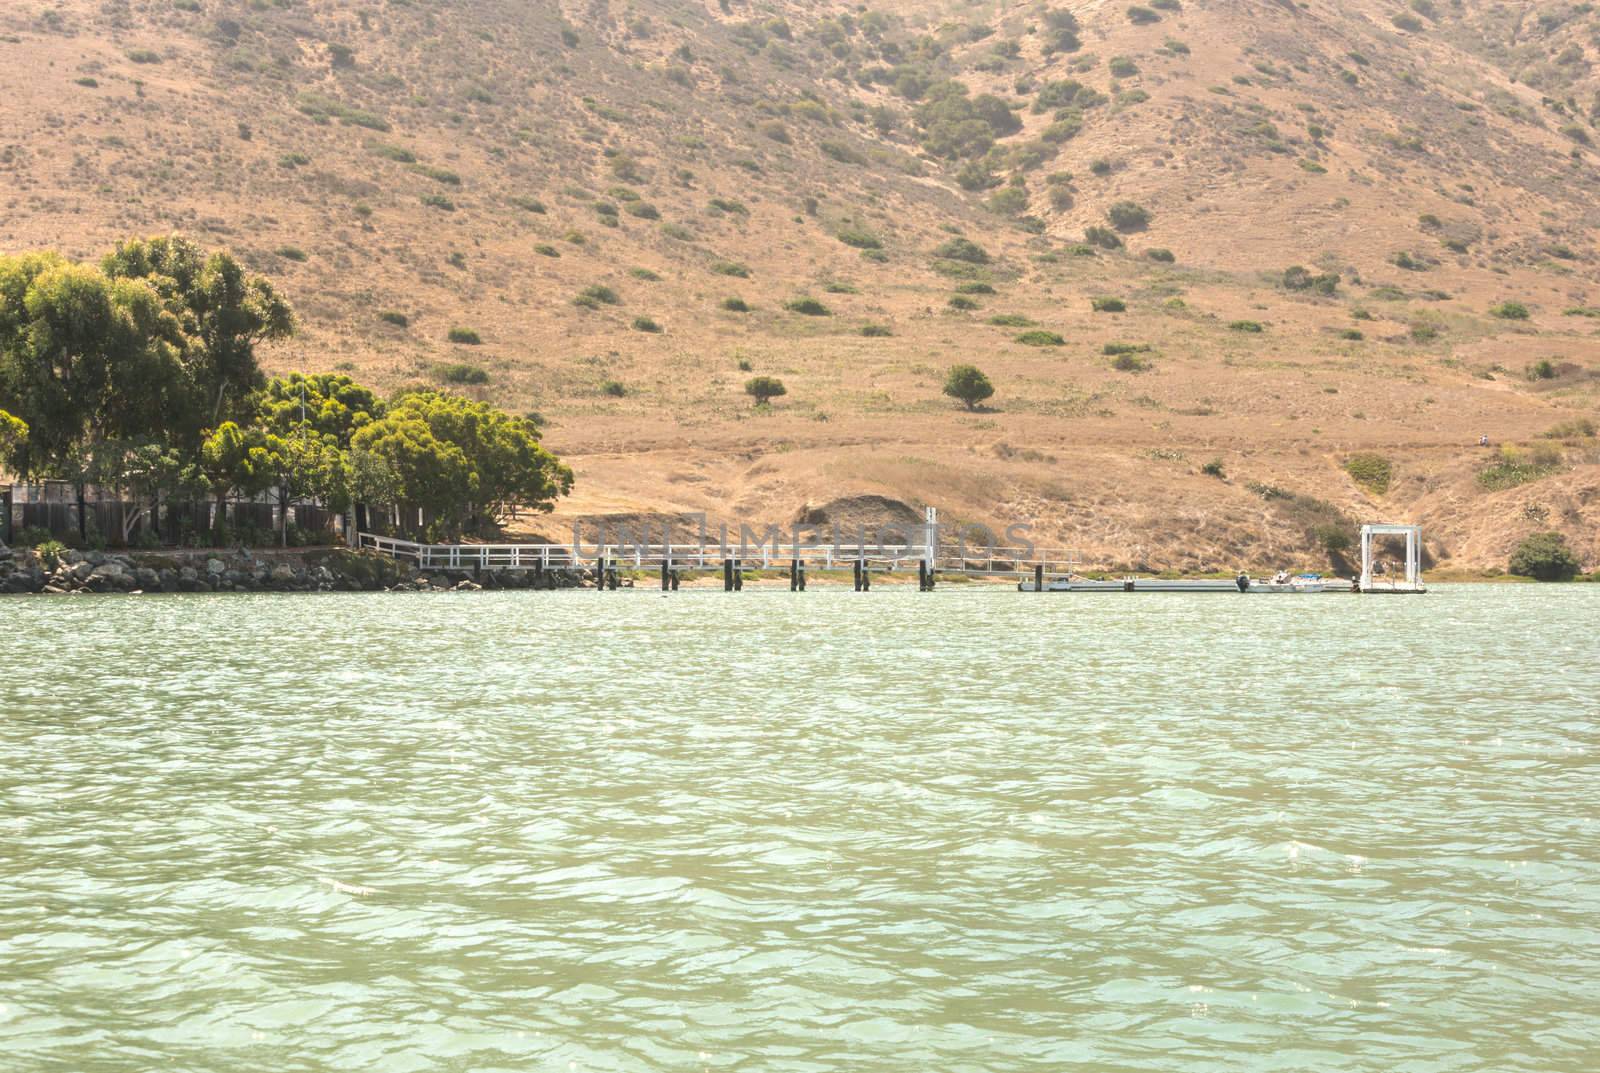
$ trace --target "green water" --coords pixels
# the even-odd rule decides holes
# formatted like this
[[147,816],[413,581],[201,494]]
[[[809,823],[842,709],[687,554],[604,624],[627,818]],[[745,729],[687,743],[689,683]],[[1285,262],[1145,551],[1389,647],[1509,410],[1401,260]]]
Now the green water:
[[1424,598],[1028,595],[993,590],[632,593],[11,598],[0,606],[0,1071],[24,1071],[730,1070],[751,1071],[1591,1071],[1600,1067],[1599,586],[1440,587]]

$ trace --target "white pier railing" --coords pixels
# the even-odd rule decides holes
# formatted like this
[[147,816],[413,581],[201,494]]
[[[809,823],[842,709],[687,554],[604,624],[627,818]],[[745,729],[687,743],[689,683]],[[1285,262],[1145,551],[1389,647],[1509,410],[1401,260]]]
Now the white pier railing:
[[847,570],[859,563],[878,570],[915,569],[919,562],[940,573],[961,573],[976,576],[1023,576],[1067,574],[1080,563],[1070,551],[1026,547],[969,547],[943,544],[936,546],[885,543],[779,542],[746,545],[713,543],[539,544],[425,544],[372,534],[359,534],[358,546],[430,570],[588,570],[603,562],[610,569],[716,570],[731,560],[745,570],[783,568],[798,560],[811,570]]

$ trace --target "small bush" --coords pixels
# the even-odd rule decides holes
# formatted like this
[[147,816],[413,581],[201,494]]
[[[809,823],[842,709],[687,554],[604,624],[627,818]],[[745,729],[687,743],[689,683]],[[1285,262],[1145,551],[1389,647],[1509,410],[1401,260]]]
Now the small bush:
[[1338,336],[1342,339],[1352,341],[1360,341],[1364,339],[1364,333],[1358,329],[1351,328],[1342,330]]
[[406,314],[396,311],[384,311],[379,313],[379,319],[387,323],[398,327],[405,328],[409,326],[409,319]]
[[1398,13],[1391,18],[1391,22],[1396,28],[1409,33],[1417,33],[1423,29],[1423,21],[1408,13]]
[[449,342],[466,345],[479,345],[482,341],[479,333],[472,328],[456,326],[449,329],[447,336]]
[[642,315],[634,318],[631,326],[636,330],[648,333],[660,333],[662,329],[658,322],[647,316]]
[[734,199],[719,197],[712,197],[709,202],[710,208],[719,212],[740,215],[748,215],[748,208],[741,202]]
[[1107,219],[1117,230],[1126,233],[1146,229],[1151,219],[1151,214],[1147,209],[1132,201],[1125,200],[1114,203],[1107,211]]
[[659,282],[661,278],[659,274],[647,268],[641,267],[630,268],[630,274],[633,278],[648,282]]
[[748,278],[750,274],[748,267],[740,263],[724,261],[718,261],[709,265],[710,271],[718,274],[740,278]]
[[52,539],[46,539],[34,545],[34,551],[44,566],[50,570],[56,569],[60,564],[68,549],[62,542]]
[[979,403],[993,396],[995,389],[985,374],[973,365],[967,364],[958,364],[949,369],[942,391],[947,396],[957,399],[963,403],[969,411],[976,409]]
[[882,245],[881,240],[874,235],[864,230],[852,228],[843,228],[835,235],[843,244],[859,249],[880,249]]
[[959,261],[978,265],[990,263],[990,255],[979,245],[965,238],[958,237],[947,240],[934,250],[934,255],[942,259]]
[[1202,464],[1201,474],[1214,477],[1225,480],[1226,476],[1224,465],[1221,459],[1214,459]]
[[721,303],[721,308],[727,311],[742,313],[747,313],[751,311],[751,307],[742,298],[736,297],[727,297]]
[[423,164],[418,164],[413,167],[416,172],[443,184],[460,187],[462,179],[456,172],[444,168]]
[[1107,249],[1116,249],[1123,247],[1123,241],[1115,232],[1110,229],[1098,226],[1091,226],[1085,229],[1085,242]]
[[1525,320],[1529,318],[1530,312],[1527,306],[1519,302],[1513,301],[1505,301],[1489,309],[1490,315],[1500,319],[1509,320]]
[[1229,329],[1235,331],[1244,333],[1259,334],[1264,331],[1264,326],[1259,322],[1251,320],[1237,320],[1232,322],[1228,325]]
[[601,392],[606,396],[619,398],[624,397],[627,393],[625,386],[619,381],[612,379],[607,379],[601,385]]
[[367,147],[372,154],[401,163],[410,164],[416,163],[417,159],[413,152],[401,146],[378,142],[370,142]]
[[308,256],[304,250],[298,247],[286,245],[278,248],[275,252],[279,256],[291,261],[300,262],[304,262],[308,260]]
[[893,333],[889,327],[881,324],[866,324],[859,329],[859,333],[865,337],[890,337]]
[[1549,359],[1540,359],[1527,366],[1525,373],[1528,380],[1533,381],[1550,380],[1558,377],[1559,371],[1554,362]]
[[1137,25],[1145,25],[1159,22],[1161,17],[1157,12],[1148,7],[1137,5],[1126,8],[1126,14],[1129,21]]
[[753,397],[756,401],[757,406],[767,405],[772,398],[783,396],[787,394],[786,388],[781,380],[770,376],[756,376],[747,381],[744,386],[745,393]]
[[959,284],[956,288],[957,294],[974,295],[992,295],[996,293],[995,288],[987,282],[976,281]]
[[542,256],[556,258],[562,256],[557,248],[549,244],[539,244],[534,247],[534,252]]
[[543,202],[535,198],[519,196],[513,196],[509,201],[515,206],[529,212],[537,214],[546,214],[547,208]]
[[654,205],[646,201],[640,200],[627,202],[623,210],[629,214],[640,219],[655,220],[660,219],[660,212]]
[[452,200],[440,194],[423,195],[420,200],[425,205],[448,212],[455,212],[456,206]]
[[1569,581],[1578,574],[1580,565],[1576,556],[1568,546],[1562,534],[1555,532],[1541,532],[1527,537],[1515,549],[1508,563],[1508,572],[1514,575],[1533,578],[1543,581]]
[[1111,342],[1104,344],[1102,351],[1106,356],[1115,356],[1139,353],[1150,352],[1153,348],[1148,344],[1137,344],[1125,342]]
[[450,363],[438,366],[435,371],[439,379],[447,383],[465,385],[480,385],[488,383],[490,377],[488,372],[481,367],[466,363]]
[[1357,484],[1378,495],[1385,495],[1390,487],[1392,476],[1392,464],[1385,456],[1369,453],[1352,455],[1344,463],[1344,469]]
[[1598,434],[1595,422],[1586,418],[1578,418],[1558,424],[1540,434],[1541,438],[1564,440],[1593,438]]
[[831,316],[831,310],[818,300],[807,296],[801,296],[786,302],[784,308],[791,312],[809,316]]
[[159,64],[163,61],[161,55],[153,50],[143,49],[136,49],[128,52],[127,57],[131,62],[142,65]]
[[1144,251],[1145,257],[1152,261],[1170,264],[1175,262],[1175,255],[1171,250],[1163,248],[1152,248]]
[[1146,371],[1151,368],[1150,362],[1133,353],[1118,353],[1111,363],[1113,368],[1119,371],[1138,373]]
[[1036,322],[1023,315],[1011,313],[1013,314],[997,314],[989,318],[987,323],[993,326],[1026,328],[1034,326]]
[[1560,451],[1553,446],[1545,444],[1526,452],[1510,447],[1502,447],[1496,456],[1477,473],[1476,480],[1479,485],[1489,491],[1499,491],[1537,480],[1554,473],[1564,465],[1564,459]]
[[969,311],[979,309],[979,303],[973,298],[961,294],[957,294],[950,297],[947,303],[949,308],[959,311]]
[[1060,346],[1066,342],[1060,334],[1046,330],[1037,329],[1017,335],[1016,341],[1023,344],[1033,346]]
[[580,297],[588,298],[597,303],[612,305],[619,305],[621,301],[620,296],[611,288],[605,285],[595,284],[586,288],[580,293]]
[[1126,311],[1126,304],[1123,299],[1109,296],[1097,296],[1090,299],[1092,311],[1098,312],[1120,313]]

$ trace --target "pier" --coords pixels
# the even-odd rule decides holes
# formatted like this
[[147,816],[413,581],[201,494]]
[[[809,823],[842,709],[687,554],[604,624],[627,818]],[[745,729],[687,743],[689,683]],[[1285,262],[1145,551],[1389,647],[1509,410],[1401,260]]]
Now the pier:
[[[1074,571],[1082,562],[1070,551],[1029,546],[975,547],[942,539],[935,510],[928,507],[924,525],[913,529],[911,542],[803,540],[795,530],[786,541],[777,530],[766,531],[775,539],[732,543],[722,539],[684,543],[598,540],[594,543],[430,544],[365,533],[355,535],[355,546],[428,570],[455,572],[572,572],[589,575],[602,592],[619,589],[624,571],[656,577],[662,591],[676,591],[686,573],[721,574],[724,591],[742,591],[747,572],[785,571],[790,591],[805,592],[808,572],[850,570],[855,591],[871,591],[874,575],[916,571],[919,591],[933,591],[940,576],[976,579],[1014,579],[1022,592],[1119,592],[1308,593],[1339,592],[1418,594],[1425,592],[1420,565],[1420,526],[1369,523],[1361,528],[1361,576],[1353,582],[1336,579],[1307,583],[1300,577],[1286,581],[1253,579],[1244,574],[1228,580],[1131,577],[1107,580],[1086,579]],[[1406,553],[1403,577],[1385,573],[1374,556],[1376,538],[1405,537]]]

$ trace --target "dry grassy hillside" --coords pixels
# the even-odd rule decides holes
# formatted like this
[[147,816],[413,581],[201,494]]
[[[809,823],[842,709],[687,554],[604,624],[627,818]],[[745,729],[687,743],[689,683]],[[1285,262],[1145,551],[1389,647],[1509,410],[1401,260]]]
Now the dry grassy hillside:
[[[1583,423],[1600,418],[1596,37],[1600,22],[1588,6],[1418,3],[1158,0],[1144,3],[763,2],[418,0],[10,0],[0,12],[0,249],[52,246],[88,258],[128,234],[180,229],[279,278],[302,321],[297,341],[266,356],[273,369],[341,367],[384,387],[438,380],[545,418],[548,442],[574,464],[580,487],[562,516],[707,510],[713,517],[788,521],[805,505],[865,493],[940,506],[951,520],[1036,522],[1041,540],[1077,548],[1090,563],[1179,568],[1322,564],[1329,532],[1366,518],[1419,520],[1437,562],[1500,567],[1517,539],[1542,528],[1563,530],[1591,570],[1600,567],[1600,448]],[[984,410],[969,414],[940,393],[946,368],[975,362],[998,388]],[[781,377],[789,394],[758,411],[741,387],[755,373]],[[1477,448],[1481,433],[1520,454]]]

